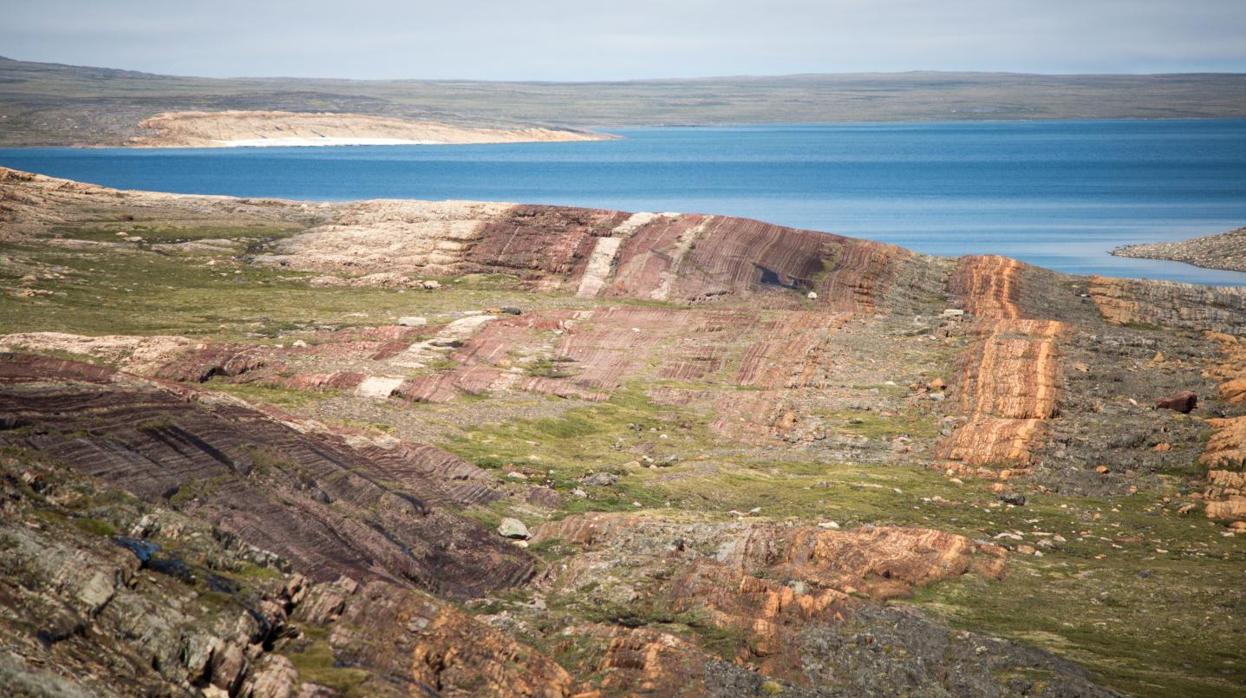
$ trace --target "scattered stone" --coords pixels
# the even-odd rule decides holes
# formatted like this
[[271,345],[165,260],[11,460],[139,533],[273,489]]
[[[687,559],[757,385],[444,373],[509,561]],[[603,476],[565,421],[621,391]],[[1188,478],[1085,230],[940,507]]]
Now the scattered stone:
[[809,300],[817,300],[818,296],[818,294],[817,293],[813,291],[809,291],[806,295]]
[[294,348],[306,348],[308,345],[306,341],[299,339],[292,342],[291,346]]
[[612,473],[600,472],[602,473],[593,473],[588,475],[581,479],[582,483],[589,486],[611,486],[615,484],[619,481],[619,476]]
[[943,391],[946,387],[946,383],[940,378],[936,378],[929,382],[927,387],[932,391]]
[[1241,520],[1237,520],[1228,524],[1228,528],[1235,531],[1241,532],[1246,530],[1246,521]]
[[1026,503],[1026,498],[1023,494],[1017,493],[1006,493],[1000,495],[999,499],[1006,504],[1017,506],[1024,506]]
[[1095,472],[1101,474],[1107,474],[1111,471],[1106,465],[1100,465],[1095,468]]
[[1197,404],[1197,395],[1190,391],[1184,391],[1155,402],[1156,409],[1168,409],[1187,414],[1196,408]]
[[1016,549],[1018,553],[1029,555],[1037,555],[1038,551],[1035,547],[1027,544],[1018,545]]
[[963,318],[965,312],[963,309],[949,308],[942,311],[940,317],[947,319],[958,319]]
[[828,521],[817,524],[821,528],[832,530],[839,530],[840,526],[838,522],[834,521]]
[[508,517],[502,519],[497,528],[498,534],[506,538],[524,540],[529,539],[531,535],[526,525],[518,519]]
[[425,326],[429,323],[425,317],[415,316],[403,316],[398,319],[397,324],[401,326],[412,327],[420,327]]
[[1167,452],[1171,450],[1171,444],[1165,442],[1161,442],[1155,446],[1153,450],[1159,453],[1163,453]]
[[442,286],[438,281],[432,280],[425,280],[420,282],[420,287],[427,290],[434,290],[438,289]]
[[522,309],[514,306],[504,306],[500,308],[500,313],[517,316],[524,314],[523,313]]

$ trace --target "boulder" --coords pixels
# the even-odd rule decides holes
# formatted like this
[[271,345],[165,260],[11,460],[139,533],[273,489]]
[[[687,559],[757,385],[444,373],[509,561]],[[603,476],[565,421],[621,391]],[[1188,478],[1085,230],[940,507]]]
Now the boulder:
[[619,480],[619,476],[612,473],[593,473],[586,476],[580,481],[584,484],[591,486],[610,486],[616,484]]
[[408,327],[420,327],[425,326],[429,323],[425,317],[415,316],[403,316],[398,318],[397,323],[398,325]]
[[517,519],[508,517],[502,519],[497,528],[498,534],[506,538],[523,540],[530,538],[531,534],[525,524]]
[[1184,391],[1156,401],[1154,406],[1158,409],[1171,409],[1186,414],[1192,411],[1197,405],[1197,395],[1190,391]]

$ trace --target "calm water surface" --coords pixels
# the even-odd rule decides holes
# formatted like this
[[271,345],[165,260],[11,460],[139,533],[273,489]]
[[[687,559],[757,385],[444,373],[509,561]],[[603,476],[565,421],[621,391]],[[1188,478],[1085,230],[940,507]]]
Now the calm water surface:
[[1188,120],[826,125],[616,129],[622,140],[580,143],[437,146],[141,150],[111,149],[0,149],[1,165],[117,187],[177,192],[322,200],[373,198],[469,199],[593,206],[629,210],[704,212],[734,215],[885,241],[933,254],[996,253],[1067,272],[1170,279],[1200,283],[1246,285],[1246,274],[1203,270],[1182,264],[1113,258],[1106,251],[1124,243],[1180,239],[1246,226],[1246,120]]

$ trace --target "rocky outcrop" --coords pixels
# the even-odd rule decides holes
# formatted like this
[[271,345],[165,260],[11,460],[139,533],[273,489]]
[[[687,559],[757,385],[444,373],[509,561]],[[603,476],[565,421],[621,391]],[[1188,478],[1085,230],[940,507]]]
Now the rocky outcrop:
[[127,376],[99,367],[19,355],[5,355],[0,364],[0,411],[10,430],[0,432],[0,444],[36,450],[83,473],[152,501],[164,502],[200,517],[254,545],[276,553],[313,579],[328,580],[342,575],[414,585],[452,596],[468,596],[525,581],[533,569],[530,560],[474,523],[450,513],[439,503],[478,498],[457,484],[446,487],[441,479],[454,467],[451,456],[427,448],[387,452],[380,465],[336,436],[295,430],[241,404]]
[[1020,319],[1022,313],[1016,300],[1020,293],[1020,273],[1024,266],[1012,260],[996,257],[963,258],[951,283],[951,290],[978,319],[972,331],[976,338],[959,359],[960,369],[954,385],[957,406],[966,421],[940,444],[939,453],[950,470],[994,477],[1029,466],[1042,437],[1043,423],[1057,414],[1060,385],[1059,339],[1066,326],[1059,321]]
[[[193,196],[151,192],[125,191],[0,167],[0,239],[20,238],[34,230],[44,230],[49,226],[65,224],[91,225],[98,221],[101,210],[118,211],[125,207],[126,221],[159,220],[162,225],[186,225],[220,224],[226,217],[230,226],[261,225],[281,229],[304,226],[318,219],[322,211],[331,209],[332,205],[299,203],[260,199],[243,199],[219,196]],[[81,243],[106,250],[119,242],[67,241]]]
[[318,584],[290,571],[288,562],[194,518],[146,503],[13,448],[0,458],[0,595],[6,613],[0,614],[0,680],[10,694],[37,696],[88,695],[199,695],[253,698],[335,695],[347,685],[362,695],[405,696],[416,692],[455,695],[567,696],[572,678],[553,661],[436,598],[406,586],[376,580],[363,586],[349,576]]
[[[1241,472],[1246,469],[1246,413],[1206,420],[1212,431],[1199,458],[1199,464],[1208,468],[1208,484],[1203,494],[1207,516],[1212,519],[1231,520],[1246,519],[1246,473]],[[1219,381],[1220,396],[1228,405],[1239,406],[1246,404],[1246,346],[1235,336],[1209,332],[1208,337],[1220,347],[1220,359],[1208,372]]]
[[949,281],[949,292],[960,300],[965,311],[973,315],[1002,320],[1020,318],[1020,311],[1017,305],[1020,297],[1020,273],[1025,265],[1013,259],[996,256],[969,256],[961,259]]
[[258,262],[304,270],[367,273],[398,268],[412,274],[509,273],[548,289],[559,289],[586,297],[621,297],[690,302],[743,294],[764,294],[771,305],[865,312],[908,306],[943,282],[930,272],[941,264],[893,246],[736,218],[687,214],[629,214],[591,209],[450,202],[365,202],[345,205],[333,222],[277,242],[271,252],[257,257]]
[[1177,261],[1205,268],[1239,271],[1246,271],[1246,228],[1239,228],[1234,230],[1218,234],[1194,238],[1182,241],[1126,245],[1112,249],[1111,254],[1123,257]]
[[1246,331],[1246,289],[1230,287],[1211,287],[1171,282],[1116,279],[1095,276],[1090,279],[1089,293],[1105,319],[1111,323],[1125,325],[1168,326],[1198,331],[1212,331],[1239,335]]
[[[1208,472],[1206,487],[1202,494],[1205,505],[1207,518],[1232,521],[1246,519],[1246,472],[1213,469]],[[1240,460],[1231,465],[1241,466]]]
[[602,140],[610,137],[585,132],[532,127],[512,129],[489,129],[364,114],[269,111],[162,112],[143,120],[138,127],[154,134],[131,137],[129,145],[141,147],[194,147],[340,145],[429,144],[464,144]]
[[306,580],[274,568],[271,556],[214,532],[200,522],[162,509],[149,509],[129,498],[20,452],[0,458],[0,511],[0,597],[6,612],[1,615],[0,682],[15,695],[189,695],[214,691],[221,695],[265,695],[245,688],[256,684],[264,665],[275,659],[270,651],[291,631],[286,615],[308,587]]
[[[558,575],[556,588],[563,593],[587,593],[591,601],[620,620],[654,606],[701,618],[719,628],[747,636],[735,660],[759,665],[765,674],[788,677],[799,663],[794,643],[805,624],[834,623],[858,604],[854,593],[881,600],[907,595],[913,587],[975,571],[993,577],[1003,574],[1003,549],[979,546],[962,537],[935,531],[881,527],[847,531],[797,527],[676,523],[629,515],[596,514],[569,518],[537,529],[533,542],[557,541],[586,549]],[[665,570],[657,584],[635,585],[654,564]],[[628,578],[601,579],[605,568],[629,569]],[[701,550],[714,551],[710,556],[696,553]]]
[[554,661],[450,605],[416,591],[379,581],[360,586],[349,579],[317,586],[293,615],[293,621],[320,624],[329,623],[333,629],[321,651],[329,652],[334,666],[367,669],[368,675],[360,690],[367,695],[511,696],[541,698],[560,698],[573,694],[574,679]]
[[[602,687],[613,693],[653,692],[686,695],[752,695],[849,696],[872,690],[882,694],[904,693],[914,677],[883,657],[903,657],[906,666],[918,655],[942,667],[955,654],[957,670],[923,673],[931,683],[924,690],[948,691],[958,682],[975,685],[981,695],[1008,695],[991,673],[974,670],[983,653],[972,648],[983,640],[953,632],[915,613],[878,607],[863,599],[905,596],[916,586],[975,572],[990,580],[1002,576],[1005,564],[1002,549],[938,531],[884,527],[840,531],[794,526],[676,522],[632,515],[595,514],[568,518],[539,528],[533,542],[568,544],[581,551],[547,582],[550,592],[594,610],[614,628],[577,627],[568,632],[604,641]],[[1044,665],[1053,667],[1054,682],[1094,695],[1111,695],[1093,685],[1079,669],[1047,655],[1012,646],[990,658],[1001,666]],[[734,665],[705,656],[704,650],[649,623],[648,618],[681,620],[715,636],[741,636],[732,643]],[[853,652],[882,614],[888,627],[906,624],[913,632],[891,635],[884,645],[894,650]],[[941,650],[922,649],[930,641]]]
[[[1111,326],[1091,295],[1092,282],[989,256],[943,261],[872,243],[721,216],[454,202],[299,203],[146,195],[17,174],[4,177],[1,231],[15,251],[0,258],[0,275],[39,295],[5,297],[17,330],[103,327],[119,310],[92,305],[101,295],[157,310],[150,337],[30,332],[0,338],[0,368],[0,457],[46,458],[67,479],[107,490],[108,497],[82,505],[68,489],[45,494],[18,472],[1,479],[0,511],[34,491],[58,509],[21,519],[19,587],[59,595],[37,613],[167,582],[150,596],[191,619],[162,615],[114,652],[115,627],[77,623],[41,655],[38,617],[22,618],[0,664],[26,684],[84,677],[85,692],[105,693],[132,664],[143,692],[275,695],[632,695],[1103,695],[1080,671],[1041,651],[960,630],[893,602],[922,588],[967,626],[1014,629],[1015,589],[1058,604],[1034,641],[1107,668],[1119,665],[1114,613],[1137,620],[1165,586],[1160,574],[1134,576],[1133,561],[1195,549],[1181,564],[1212,571],[1242,529],[1238,405],[1245,393],[1237,339],[1151,325]],[[1206,416],[1215,416],[1202,498],[1224,529],[1158,518],[1197,508],[1171,499],[1173,473],[1185,472],[1205,445]],[[225,244],[181,248],[180,234],[151,223],[148,241],[131,231],[129,216],[199,227],[191,238],[213,240],[236,215],[248,229]],[[217,593],[258,614],[245,641],[216,626]],[[158,316],[166,289],[203,303],[186,328]],[[191,533],[115,514],[118,507],[148,507],[196,524]],[[1235,326],[1243,313],[1229,302],[1178,317]],[[1190,413],[1152,409],[1157,400],[1189,390],[1199,397]],[[47,559],[79,582],[61,586],[56,570],[30,562],[36,547],[66,545]],[[83,552],[63,529],[106,532],[103,549]],[[1130,282],[1116,289],[1133,304],[1168,287]],[[1128,650],[1163,664],[1166,650],[1132,635]],[[981,484],[951,477],[963,473],[1003,479],[1021,471],[1026,482]],[[1198,686],[1228,686],[1231,679],[1198,669]],[[163,272],[155,283],[132,272],[144,263]],[[947,480],[918,469],[934,462],[949,472]],[[1205,595],[1185,597],[1203,619]],[[1138,506],[1105,506],[1127,493]]]

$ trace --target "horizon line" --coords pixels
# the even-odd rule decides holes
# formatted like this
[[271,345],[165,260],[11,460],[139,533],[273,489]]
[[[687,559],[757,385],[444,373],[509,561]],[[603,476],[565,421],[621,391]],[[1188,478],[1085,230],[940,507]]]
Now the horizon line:
[[67,68],[102,70],[153,77],[220,81],[237,80],[303,80],[357,82],[409,82],[446,83],[461,82],[515,84],[577,85],[659,82],[691,82],[700,81],[790,79],[821,77],[879,76],[892,77],[919,75],[954,75],[1014,77],[1061,78],[1125,77],[1137,78],[1156,77],[1188,77],[1203,76],[1246,77],[1246,72],[1221,71],[1149,72],[1073,72],[1028,72],[977,69],[971,70],[917,69],[886,71],[807,72],[762,74],[727,74],[681,77],[648,77],[570,80],[532,79],[448,78],[369,78],[279,75],[239,75],[218,77],[199,75],[160,73],[134,69],[106,66],[27,60],[0,55],[0,61]]

